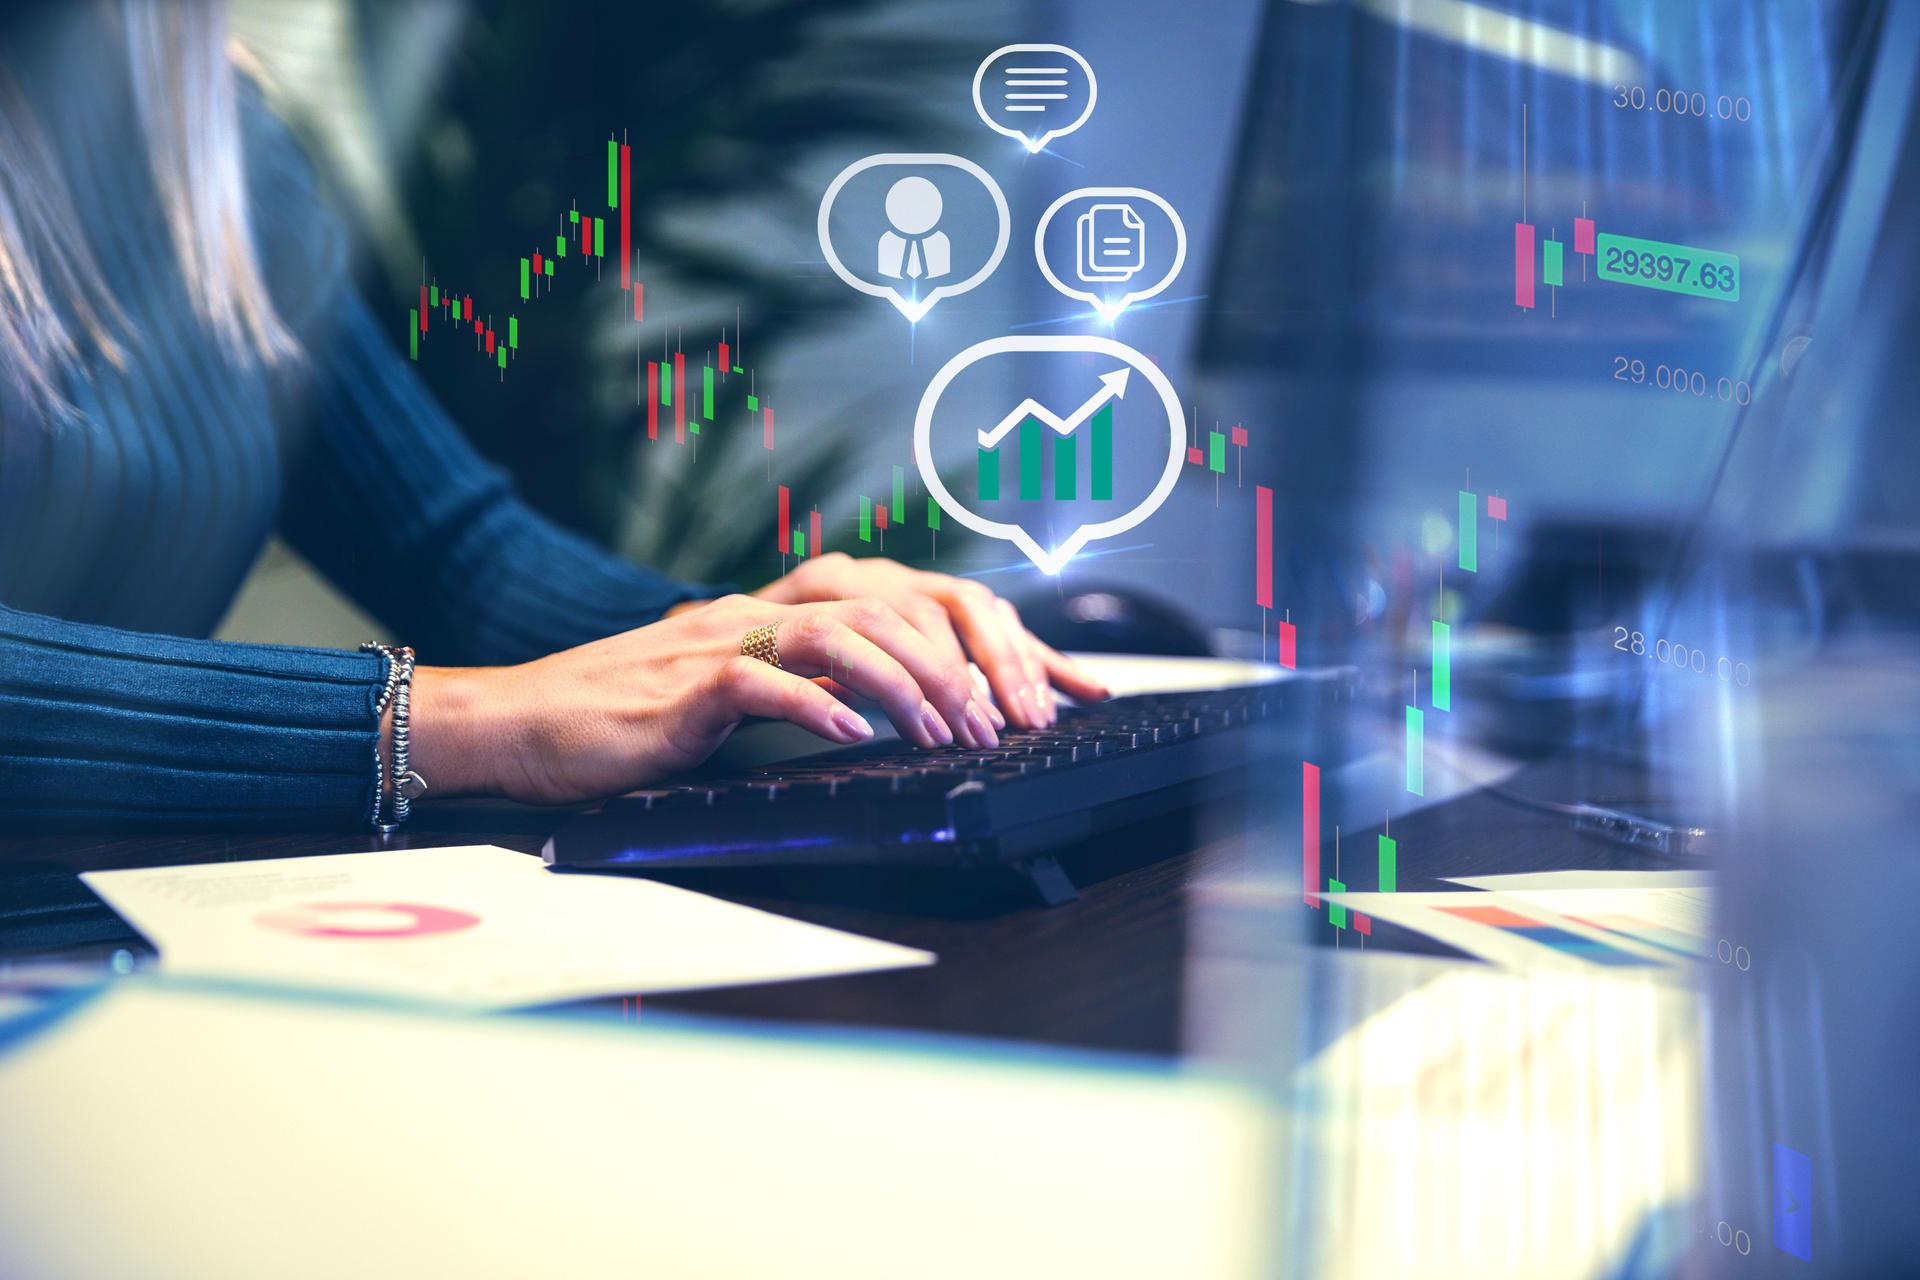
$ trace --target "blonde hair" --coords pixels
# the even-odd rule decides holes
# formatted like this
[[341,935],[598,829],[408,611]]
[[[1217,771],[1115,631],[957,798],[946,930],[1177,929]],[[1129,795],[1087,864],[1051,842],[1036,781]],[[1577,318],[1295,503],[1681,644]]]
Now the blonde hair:
[[[234,355],[270,364],[298,355],[299,348],[268,296],[253,243],[234,70],[229,56],[225,5],[214,0],[121,0],[118,6],[145,147],[173,247],[196,317]],[[121,340],[131,331],[83,238],[67,234],[76,214],[65,180],[22,94],[0,74],[0,362],[16,389],[53,417],[75,412],[61,389],[60,375],[77,366],[82,337],[117,367],[125,361]],[[59,302],[70,308],[80,333],[64,318]]]

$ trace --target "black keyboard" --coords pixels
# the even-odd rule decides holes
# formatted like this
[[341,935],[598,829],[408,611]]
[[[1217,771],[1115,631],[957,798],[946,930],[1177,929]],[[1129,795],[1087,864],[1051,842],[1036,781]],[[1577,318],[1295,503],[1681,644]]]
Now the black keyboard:
[[1004,732],[996,749],[916,749],[896,741],[822,752],[733,774],[644,789],[615,799],[557,832],[543,850],[548,864],[565,869],[632,870],[859,863],[1011,866],[1029,877],[1047,901],[1065,901],[1074,891],[1049,852],[1193,801],[1196,785],[1302,752],[1317,703],[1351,699],[1357,684],[1351,668],[1298,673],[1278,683],[1232,689],[1125,697],[1090,706],[1063,708],[1056,724],[1046,730]]

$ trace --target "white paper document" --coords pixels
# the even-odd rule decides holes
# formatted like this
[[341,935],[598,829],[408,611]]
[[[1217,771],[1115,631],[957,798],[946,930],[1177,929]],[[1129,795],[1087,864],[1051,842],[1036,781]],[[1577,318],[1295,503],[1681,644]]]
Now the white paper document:
[[1469,891],[1422,893],[1345,893],[1325,896],[1339,905],[1420,932],[1484,960],[1514,968],[1579,970],[1651,968],[1676,969],[1712,954],[1710,881],[1705,872],[1685,870],[1669,872],[1565,872],[1456,879]]
[[537,858],[493,846],[461,846],[84,873],[85,882],[159,949],[161,972],[374,993],[487,1007],[532,1005],[595,997],[767,982],[931,964],[932,954],[769,914],[659,882],[624,877],[551,873]]

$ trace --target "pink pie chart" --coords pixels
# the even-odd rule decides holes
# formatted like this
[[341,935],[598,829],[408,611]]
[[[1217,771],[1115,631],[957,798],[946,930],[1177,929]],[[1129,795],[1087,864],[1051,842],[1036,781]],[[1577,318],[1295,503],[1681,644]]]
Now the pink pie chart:
[[434,905],[399,902],[321,902],[260,912],[253,920],[262,927],[307,937],[373,939],[416,937],[458,931],[477,925],[481,918],[469,912]]

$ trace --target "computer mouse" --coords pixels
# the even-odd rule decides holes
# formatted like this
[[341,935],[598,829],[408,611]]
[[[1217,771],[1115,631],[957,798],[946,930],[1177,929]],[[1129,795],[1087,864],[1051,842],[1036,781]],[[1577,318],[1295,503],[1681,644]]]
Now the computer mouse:
[[1181,656],[1209,656],[1212,652],[1207,633],[1200,623],[1175,604],[1149,596],[1135,587],[1109,582],[1076,586],[1065,593],[1035,594],[1015,601],[1026,626],[1043,641],[1063,651],[1154,654]]

